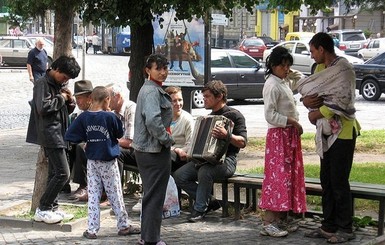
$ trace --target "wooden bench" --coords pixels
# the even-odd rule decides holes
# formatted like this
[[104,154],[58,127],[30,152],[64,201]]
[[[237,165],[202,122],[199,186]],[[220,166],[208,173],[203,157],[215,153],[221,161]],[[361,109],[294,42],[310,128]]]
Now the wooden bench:
[[[223,206],[222,212],[223,216],[228,216],[228,195],[227,193],[229,184],[233,184],[234,192],[234,199],[235,219],[240,219],[241,202],[240,198],[241,188],[246,189],[246,205],[252,205],[252,208],[255,212],[257,208],[257,190],[262,189],[262,185],[264,176],[261,174],[256,174],[250,175],[244,174],[246,175],[236,175],[224,181],[218,183],[222,183],[222,198]],[[354,201],[356,198],[360,199],[375,200],[379,202],[378,217],[378,236],[383,235],[384,233],[385,199],[385,185],[372,184],[355,182],[350,182],[351,191],[353,200],[353,216],[354,214]],[[305,178],[306,193],[307,195],[322,196],[322,190],[319,179],[309,178]]]

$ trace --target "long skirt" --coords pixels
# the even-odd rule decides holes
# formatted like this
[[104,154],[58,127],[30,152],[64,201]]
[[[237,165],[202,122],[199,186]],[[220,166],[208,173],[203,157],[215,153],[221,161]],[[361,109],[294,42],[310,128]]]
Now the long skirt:
[[264,178],[262,189],[262,196],[260,200],[259,206],[261,209],[273,211],[292,211],[296,213],[302,213],[306,212],[306,193],[304,175],[303,161],[300,137],[296,128],[292,127],[287,127],[285,128],[272,128],[268,129],[266,140]]

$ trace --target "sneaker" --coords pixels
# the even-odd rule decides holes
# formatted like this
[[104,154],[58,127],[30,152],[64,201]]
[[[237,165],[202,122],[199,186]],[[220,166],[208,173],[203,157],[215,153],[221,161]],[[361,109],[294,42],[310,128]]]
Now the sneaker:
[[137,203],[132,207],[132,211],[135,212],[141,212],[142,206],[142,202],[141,204],[142,200],[143,199],[139,199],[138,203]]
[[262,226],[262,230],[260,232],[261,235],[275,237],[283,237],[288,235],[288,232],[280,229],[272,224],[268,224],[270,225],[264,225]]
[[67,213],[61,210],[56,210],[58,211],[53,211],[57,214],[60,215],[63,219],[64,220],[70,220],[74,218],[74,215],[73,214]]
[[43,211],[38,208],[37,208],[35,213],[34,220],[38,222],[43,222],[48,224],[52,224],[61,222],[63,220],[62,216],[61,216],[50,210]]
[[191,215],[188,219],[188,221],[193,222],[197,222],[203,219],[205,215],[205,213],[204,212],[200,212],[195,210],[194,209]]

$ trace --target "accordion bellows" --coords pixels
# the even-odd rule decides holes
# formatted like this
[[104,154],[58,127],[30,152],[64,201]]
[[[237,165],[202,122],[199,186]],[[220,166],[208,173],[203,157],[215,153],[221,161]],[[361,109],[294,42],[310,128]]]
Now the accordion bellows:
[[227,131],[229,136],[232,134],[231,120],[221,115],[208,115],[206,116],[201,116],[196,119],[195,127],[193,133],[191,141],[191,146],[188,151],[188,155],[191,159],[199,164],[210,163],[215,165],[222,164],[224,160],[226,152],[230,142],[230,136],[226,139],[217,139],[212,136],[212,130],[218,125],[223,125]]

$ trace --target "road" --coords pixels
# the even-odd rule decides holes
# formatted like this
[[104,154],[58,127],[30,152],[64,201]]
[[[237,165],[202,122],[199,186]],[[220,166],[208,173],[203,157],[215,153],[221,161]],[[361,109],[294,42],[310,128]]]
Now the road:
[[[32,92],[33,84],[29,82],[27,73],[25,69],[0,69],[0,129],[21,128],[26,127],[29,119],[29,107],[28,102],[32,97]],[[129,56],[119,56],[86,54],[83,64],[82,54],[75,49],[73,52],[79,63],[84,69],[85,78],[91,80],[95,86],[100,85],[106,85],[113,82],[125,84],[127,80]],[[356,101],[357,117],[361,125],[363,130],[380,129],[384,129],[385,117],[385,96],[382,96],[379,101],[372,102],[366,101],[361,96],[357,96]],[[263,102],[260,100],[251,100],[236,104],[231,101],[229,103],[244,114],[248,130],[248,135],[252,137],[265,135],[267,130],[263,110]],[[300,120],[305,132],[314,132],[316,128],[307,121],[307,109],[300,103],[298,103],[298,109],[300,113]],[[193,109],[191,113],[195,116],[208,114],[209,112],[204,109]],[[82,78],[82,71],[78,78],[69,81],[69,88],[73,90],[73,82]]]

